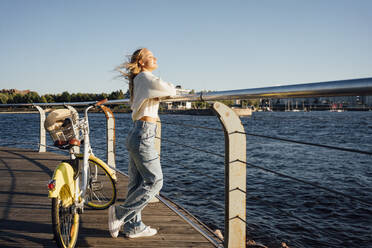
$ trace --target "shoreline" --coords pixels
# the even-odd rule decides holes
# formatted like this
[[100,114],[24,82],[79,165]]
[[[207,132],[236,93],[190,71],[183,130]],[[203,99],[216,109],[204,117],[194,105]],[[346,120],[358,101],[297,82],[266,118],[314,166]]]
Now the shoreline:
[[[188,115],[211,116],[215,115],[212,109],[191,109],[187,110],[159,110],[159,114],[167,114]],[[251,111],[251,113],[246,115],[242,114],[239,114],[239,110],[240,111],[245,109],[236,109],[232,108],[238,115],[243,116],[250,116],[255,112],[302,112],[300,113],[309,112],[336,112],[338,111],[333,111],[330,109],[316,109],[304,111],[303,110],[295,111],[285,111],[281,110],[265,111],[260,111],[254,110],[256,111]],[[25,109],[11,111],[13,110],[1,110],[0,108],[0,114],[36,114],[40,112],[33,110],[28,111]],[[348,109],[344,109],[339,112],[368,112],[372,111],[372,108],[352,108]],[[126,113],[130,115],[131,111],[116,111],[114,110],[111,112],[116,113]],[[102,111],[91,111],[91,113],[99,113]],[[78,109],[78,112],[83,112],[83,111]]]
[[32,114],[39,113],[38,111],[0,111],[0,114]]

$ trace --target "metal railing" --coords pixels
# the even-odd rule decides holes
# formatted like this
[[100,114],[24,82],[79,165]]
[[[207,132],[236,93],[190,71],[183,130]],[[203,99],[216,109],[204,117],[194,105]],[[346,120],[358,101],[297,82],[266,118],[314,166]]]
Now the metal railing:
[[[230,108],[219,102],[215,102],[212,107],[221,122],[225,136],[225,168],[226,174],[225,183],[225,234],[224,243],[225,247],[246,247],[246,165],[262,169],[246,161],[246,135],[256,135],[254,134],[246,133],[242,124],[239,118]],[[338,96],[355,96],[372,95],[372,78],[355,79],[315,83],[291,85],[226,91],[206,92],[201,92],[196,94],[182,95],[164,99],[162,101],[170,102],[189,101],[213,101],[239,99],[276,98],[286,98]],[[115,166],[115,127],[114,116],[112,114],[106,114],[107,120],[107,157],[110,166]],[[42,107],[51,106],[82,106],[94,103],[95,102],[71,102],[69,103],[36,103],[14,104],[0,104],[0,107],[35,106],[40,112],[41,124],[45,118],[45,114]],[[45,151],[41,147],[46,147],[45,142],[45,131],[40,124],[40,151]],[[129,102],[127,98],[122,100],[110,100],[105,105],[126,104]],[[282,141],[291,142],[295,142],[307,145],[319,145],[305,142],[289,140],[280,138]],[[332,193],[339,194],[354,200],[360,200],[350,196],[331,190]],[[294,179],[286,175],[269,170],[265,171],[286,177],[288,179]],[[322,188],[317,185],[302,180],[301,183],[309,184],[315,187]],[[322,145],[326,148],[345,150],[344,148],[333,147]],[[350,152],[359,152],[354,149],[345,149]],[[370,152],[358,151],[362,153],[370,155]],[[326,190],[330,189],[322,187]],[[162,140],[160,135],[159,140]],[[369,202],[363,202],[369,204]]]
[[[171,102],[184,101],[213,101],[239,99],[277,98],[289,98],[312,97],[322,97],[329,96],[327,97],[340,96],[355,96],[372,95],[372,77],[366,78],[332,81],[315,83],[299,84],[280,86],[235,90],[207,92],[201,92],[194,94],[181,95],[169,98],[162,99],[161,101]],[[51,103],[32,103],[10,104],[0,104],[0,107],[25,106],[32,106],[36,105],[41,106],[56,106],[60,105],[83,106],[94,102],[88,102]],[[126,99],[120,100],[111,100],[106,103],[106,105],[119,104],[128,104],[130,100]]]

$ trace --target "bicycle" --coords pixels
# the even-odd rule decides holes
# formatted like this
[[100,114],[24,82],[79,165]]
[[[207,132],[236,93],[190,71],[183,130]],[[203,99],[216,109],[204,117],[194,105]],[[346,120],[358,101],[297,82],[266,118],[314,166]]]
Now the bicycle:
[[[79,226],[79,215],[84,212],[84,206],[86,205],[94,209],[105,209],[115,203],[117,195],[116,188],[116,176],[115,171],[108,166],[105,162],[94,156],[90,143],[89,134],[89,129],[88,112],[91,108],[99,106],[107,101],[106,99],[86,107],[84,113],[84,117],[79,119],[75,113],[68,109],[58,109],[51,112],[45,120],[45,126],[56,146],[62,149],[69,149],[70,159],[62,161],[56,168],[52,177],[48,184],[49,196],[52,200],[52,222],[54,237],[58,247],[65,248],[71,248],[75,246],[78,238]],[[79,147],[81,143],[84,143],[84,154],[76,153],[76,147]],[[84,166],[80,166],[82,160]]]

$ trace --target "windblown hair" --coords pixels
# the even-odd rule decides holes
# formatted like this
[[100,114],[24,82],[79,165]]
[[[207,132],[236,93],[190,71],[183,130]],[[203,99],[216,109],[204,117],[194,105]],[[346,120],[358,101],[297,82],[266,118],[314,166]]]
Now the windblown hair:
[[120,74],[121,72],[121,76],[128,80],[130,97],[130,102],[133,103],[134,89],[133,81],[136,76],[142,71],[142,67],[139,62],[143,57],[144,52],[147,48],[142,48],[137,50],[130,56],[128,56],[128,61],[118,66],[116,69]]

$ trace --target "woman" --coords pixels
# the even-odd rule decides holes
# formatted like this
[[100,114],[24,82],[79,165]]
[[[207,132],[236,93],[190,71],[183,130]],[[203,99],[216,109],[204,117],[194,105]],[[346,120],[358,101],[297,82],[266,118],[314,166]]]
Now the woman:
[[159,157],[154,145],[156,129],[156,121],[158,117],[159,99],[176,95],[176,91],[173,85],[165,82],[153,75],[152,71],[158,67],[156,59],[150,50],[143,48],[135,51],[131,57],[129,62],[122,64],[118,69],[129,82],[129,88],[132,113],[132,118],[134,125],[127,137],[126,144],[129,154],[129,167],[128,165],[129,178],[128,191],[126,199],[123,205],[114,205],[109,208],[109,214],[108,223],[111,236],[115,238],[117,237],[122,226],[124,225],[124,233],[126,237],[133,238],[152,236],[156,234],[157,230],[145,225],[141,219],[141,211],[148,203],[160,190],[163,184],[163,176]]

